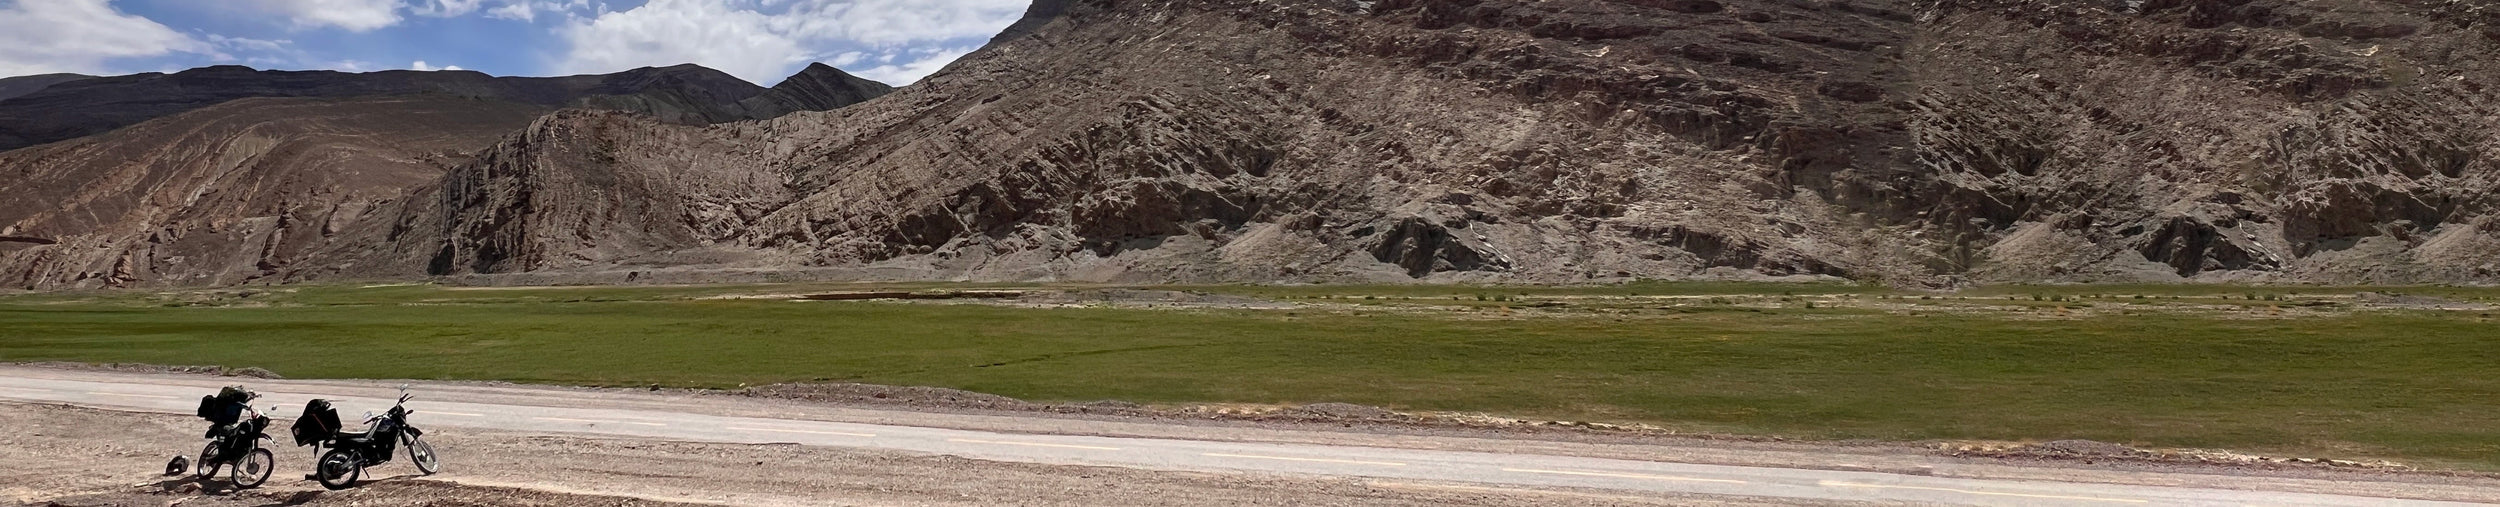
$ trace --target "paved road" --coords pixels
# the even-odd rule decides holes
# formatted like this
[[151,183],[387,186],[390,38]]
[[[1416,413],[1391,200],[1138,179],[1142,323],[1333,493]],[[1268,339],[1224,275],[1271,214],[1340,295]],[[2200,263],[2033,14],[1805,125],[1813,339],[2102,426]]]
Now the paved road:
[[[438,433],[464,427],[526,432],[600,435],[734,443],[785,443],[879,449],[1042,464],[1118,466],[1154,470],[1281,473],[1478,483],[1489,486],[1577,487],[1636,492],[1664,492],[1820,500],[1889,501],[1965,505],[2054,506],[2197,505],[2321,506],[2326,505],[2463,505],[2467,504],[2264,491],[1950,478],[1870,472],[1708,465],[1576,457],[1297,444],[1021,434],[918,427],[708,415],[661,410],[584,408],[553,390],[542,405],[522,398],[502,397],[495,404],[427,400],[420,390],[411,422]],[[104,408],[189,413],[206,392],[197,382],[144,382],[148,376],[133,376],[126,382],[11,375],[0,369],[0,399],[65,403]],[[276,425],[288,425],[305,399],[330,398],[347,418],[388,408],[392,400],[353,396],[370,390],[297,383],[256,382],[265,396],[260,405],[280,405]]]

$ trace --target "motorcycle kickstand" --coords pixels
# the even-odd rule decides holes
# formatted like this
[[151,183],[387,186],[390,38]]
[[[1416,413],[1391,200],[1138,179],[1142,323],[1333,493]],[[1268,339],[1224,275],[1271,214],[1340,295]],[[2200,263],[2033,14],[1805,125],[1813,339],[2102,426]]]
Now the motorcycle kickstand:
[[316,443],[313,447],[313,461],[315,464],[314,471],[305,475],[304,480],[319,481],[319,463],[321,455],[322,445]]

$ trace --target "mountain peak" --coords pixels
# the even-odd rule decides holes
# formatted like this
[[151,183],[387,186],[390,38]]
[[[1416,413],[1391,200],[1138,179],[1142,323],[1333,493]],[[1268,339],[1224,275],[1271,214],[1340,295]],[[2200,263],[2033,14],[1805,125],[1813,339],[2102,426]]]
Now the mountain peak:
[[798,83],[802,85],[809,82],[837,82],[855,85],[863,83],[872,84],[890,89],[890,85],[858,77],[838,68],[817,61],[796,73],[774,88],[780,88]]
[[893,91],[894,87],[883,83],[858,77],[840,69],[823,63],[812,63],[799,72],[787,78],[764,93],[743,102],[751,113],[763,117],[770,117],[797,111],[820,111],[836,109],[877,98]]

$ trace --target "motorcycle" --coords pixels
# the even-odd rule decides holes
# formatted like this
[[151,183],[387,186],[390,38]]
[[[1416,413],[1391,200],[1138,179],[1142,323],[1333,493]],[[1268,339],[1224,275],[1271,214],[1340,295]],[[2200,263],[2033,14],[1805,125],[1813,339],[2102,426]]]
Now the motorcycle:
[[[238,386],[222,389],[220,394],[203,398],[197,415],[213,423],[203,437],[209,440],[197,457],[195,477],[204,480],[214,477],[220,468],[227,469],[230,481],[239,489],[250,489],[265,483],[274,468],[274,454],[260,445],[261,439],[272,439],[265,431],[270,419],[249,405],[260,396]],[[167,475],[180,475],[189,466],[182,457],[177,456],[168,464]]]
[[405,447],[410,460],[422,474],[429,475],[439,472],[439,459],[430,445],[421,439],[423,431],[408,423],[408,415],[415,413],[404,406],[413,397],[403,385],[398,402],[383,415],[367,415],[367,429],[357,432],[342,432],[336,411],[327,400],[313,399],[293,429],[298,446],[311,445],[318,459],[314,471],[307,479],[316,480],[327,489],[338,490],[354,486],[366,468],[387,463],[398,448]]

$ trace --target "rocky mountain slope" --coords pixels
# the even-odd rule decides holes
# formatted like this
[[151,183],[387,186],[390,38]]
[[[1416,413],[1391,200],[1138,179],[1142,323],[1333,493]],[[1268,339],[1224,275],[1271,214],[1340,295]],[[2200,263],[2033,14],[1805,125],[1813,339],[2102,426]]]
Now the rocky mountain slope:
[[1541,281],[1812,275],[1938,287],[1974,281],[2269,281],[2402,283],[2499,281],[2500,128],[2500,7],[2444,0],[1043,0],[995,42],[921,83],[850,108],[707,126],[674,125],[626,114],[572,111],[543,118],[434,181],[365,214],[316,249],[272,261],[273,280],[531,275],[538,281],[602,282],[801,272],[876,278],[1149,281]]
[[[595,114],[553,117],[488,159],[449,174],[380,229],[411,232],[377,240],[398,258],[299,270],[299,275],[410,276],[551,271],[616,274],[713,268],[870,267],[878,277],[1154,281],[1567,280],[1809,274],[1927,285],[1972,281],[2115,281],[2220,280],[2432,282],[2493,280],[2495,163],[2495,13],[2484,7],[2437,1],[1756,0],[1382,1],[1045,1],[998,42],[919,85],[851,109],[694,130]],[[690,173],[717,175],[695,189],[681,183]]]
[[649,114],[672,123],[698,124],[768,118],[793,111],[833,109],[884,93],[891,87],[849,76],[831,68],[813,68],[770,90],[717,71],[692,64],[661,68],[641,68],[613,74],[544,78],[496,77],[474,71],[391,71],[370,73],[261,71],[235,66],[204,67],[171,74],[150,73],[64,82],[12,98],[0,94],[0,151],[96,134],[156,118],[245,98],[266,97],[355,97],[424,94],[513,102],[548,107],[587,107]]
[[[244,98],[157,118],[101,134],[0,153],[0,226],[0,284],[29,287],[85,287],[135,285],[223,285],[258,280],[341,236],[364,213],[406,197],[409,189],[439,180],[448,168],[467,163],[498,142],[555,109],[545,103],[443,93],[387,94],[338,98]],[[682,76],[722,75],[712,71],[658,73],[638,71],[603,77],[575,106],[619,108],[645,120],[711,121],[706,115],[763,115],[837,107],[882,94],[891,88],[825,68],[806,71],[769,90],[739,82],[688,80]],[[366,81],[427,75],[402,72],[360,76]],[[211,89],[185,97],[231,95],[237,91]],[[414,85],[373,86],[386,92]]]
[[99,136],[0,153],[0,191],[33,198],[0,199],[0,217],[11,217],[0,230],[0,274],[18,283],[35,286],[121,285],[142,280],[158,284],[224,285],[250,280],[332,235],[376,203],[399,197],[407,189],[439,178],[445,167],[548,111],[537,105],[433,96],[356,99],[244,99],[155,120]]
[[0,101],[33,93],[56,84],[93,78],[94,76],[60,73],[0,78]]

